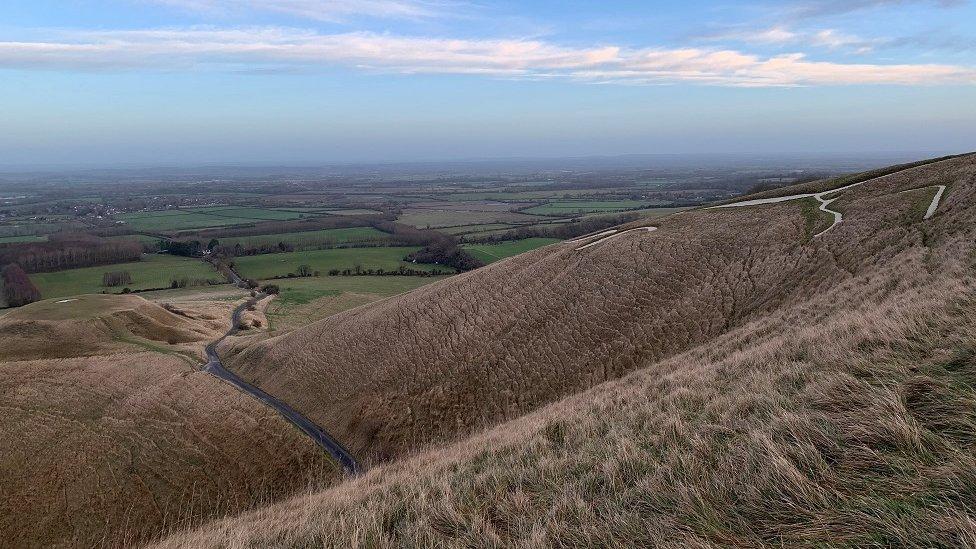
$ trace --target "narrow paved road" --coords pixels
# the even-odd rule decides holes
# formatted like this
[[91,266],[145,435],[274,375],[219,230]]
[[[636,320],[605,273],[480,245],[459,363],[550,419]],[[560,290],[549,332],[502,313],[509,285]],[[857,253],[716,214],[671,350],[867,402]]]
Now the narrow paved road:
[[[257,296],[236,307],[231,315],[232,325],[227,333],[206,347],[208,361],[203,370],[257,399],[272,408],[293,425],[307,435],[317,444],[324,449],[350,474],[357,474],[360,470],[358,464],[349,452],[323,429],[281,400],[252,385],[224,367],[217,351],[218,345],[226,338],[236,333],[242,316],[247,307],[254,304],[265,296],[259,293]],[[231,270],[234,278],[241,279]]]

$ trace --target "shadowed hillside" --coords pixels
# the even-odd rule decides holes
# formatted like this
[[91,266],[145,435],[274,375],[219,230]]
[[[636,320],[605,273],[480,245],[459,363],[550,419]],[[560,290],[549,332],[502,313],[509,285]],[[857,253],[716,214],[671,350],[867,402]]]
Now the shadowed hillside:
[[7,313],[0,320],[0,469],[0,539],[10,547],[126,545],[228,513],[237,512],[305,488],[311,482],[338,476],[334,467],[309,440],[266,407],[198,369],[203,344],[227,328],[208,312],[169,310],[135,296],[98,296],[36,303]]
[[[335,488],[223,521],[166,541],[166,547],[367,545],[670,546],[967,546],[976,544],[975,476],[976,403],[976,250],[974,244],[976,161],[969,157],[903,170],[846,191],[837,202],[844,220],[821,237],[811,238],[825,222],[805,201],[736,209],[694,211],[660,222],[660,230],[630,232],[577,252],[580,242],[554,246],[379,304],[355,310],[238,353],[238,369],[300,405],[362,453],[386,458],[498,423],[463,440],[379,467]],[[934,216],[922,221],[937,184],[949,187]]]
[[[382,460],[406,454],[429,443],[446,441],[521,415],[537,407],[685,351],[780,308],[810,298],[858,274],[870,272],[935,230],[937,219],[924,226],[916,203],[927,203],[931,195],[900,192],[947,179],[963,182],[973,171],[969,158],[900,171],[844,193],[847,220],[821,239],[811,237],[829,225],[831,219],[806,200],[750,208],[692,211],[660,220],[656,232],[630,232],[578,250],[587,240],[550,246],[405,295],[328,318],[309,327],[245,348],[228,361],[242,375],[285,399],[324,426],[363,460]],[[941,217],[961,206],[955,189],[949,193]]]

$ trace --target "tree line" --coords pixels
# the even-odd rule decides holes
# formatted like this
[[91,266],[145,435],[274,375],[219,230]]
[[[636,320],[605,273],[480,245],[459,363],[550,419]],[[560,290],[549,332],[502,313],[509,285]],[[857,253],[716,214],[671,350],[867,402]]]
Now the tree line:
[[8,264],[2,268],[3,287],[4,297],[9,307],[19,307],[37,301],[41,299],[41,295],[38,289],[30,279],[27,273],[18,264]]
[[0,245],[0,264],[15,263],[28,273],[51,272],[75,268],[96,266],[139,261],[143,252],[142,245],[134,241],[112,241],[89,235],[78,234],[53,236],[46,242],[15,243]]

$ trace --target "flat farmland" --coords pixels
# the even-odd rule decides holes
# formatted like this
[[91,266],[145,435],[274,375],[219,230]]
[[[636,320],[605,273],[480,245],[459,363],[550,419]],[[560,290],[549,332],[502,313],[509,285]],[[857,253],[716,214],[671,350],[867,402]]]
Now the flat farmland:
[[431,209],[406,209],[397,220],[402,223],[420,228],[454,227],[468,225],[476,225],[496,223],[531,223],[541,221],[540,217],[522,213],[503,211],[492,212],[478,211],[446,211]]
[[159,232],[218,227],[263,221],[292,220],[305,216],[302,212],[243,207],[210,207],[202,208],[129,213],[121,215],[118,219],[123,221],[135,231]]
[[396,271],[401,265],[417,270],[430,271],[437,269],[446,272],[453,272],[452,268],[439,265],[415,264],[402,261],[405,256],[420,249],[419,247],[374,247],[370,248],[348,248],[317,250],[287,253],[269,254],[241,257],[235,260],[237,271],[244,277],[255,279],[267,279],[295,272],[300,265],[309,265],[313,271],[319,271],[323,277],[330,269],[354,269],[357,264],[363,270],[374,269],[382,269],[386,271]]
[[440,232],[453,235],[460,235],[505,229],[511,229],[517,227],[517,225],[505,224],[485,224],[481,225],[468,225],[456,227],[443,228]]
[[351,228],[327,229],[315,231],[275,234],[241,237],[224,238],[218,239],[223,246],[232,246],[239,243],[243,246],[269,244],[275,244],[282,242],[298,246],[315,243],[330,242],[341,244],[385,242],[390,240],[390,235],[371,227],[355,227]]
[[473,255],[473,256],[487,264],[509,257],[530,251],[547,245],[559,242],[559,239],[551,238],[529,238],[523,240],[503,242],[491,244],[472,244],[464,245],[463,248]]
[[58,272],[33,274],[29,276],[41,292],[42,298],[47,299],[92,293],[100,293],[105,290],[115,293],[121,291],[121,287],[108,288],[101,286],[103,272],[128,271],[132,278],[132,283],[127,286],[134,290],[167,287],[173,277],[206,280],[223,280],[222,276],[201,260],[161,254],[147,254],[141,261],[128,263],[66,270]]
[[568,215],[580,213],[601,212],[612,212],[643,208],[654,205],[647,201],[622,200],[618,201],[590,201],[582,200],[580,201],[556,201],[524,210],[524,213],[543,215]]
[[0,236],[0,244],[7,243],[15,243],[36,242],[47,241],[47,236],[43,235],[21,235],[19,236]]
[[306,212],[284,209],[271,209],[248,207],[212,207],[186,210],[195,213],[203,213],[218,217],[227,217],[251,220],[271,221],[278,220],[288,220],[297,219],[303,217]]

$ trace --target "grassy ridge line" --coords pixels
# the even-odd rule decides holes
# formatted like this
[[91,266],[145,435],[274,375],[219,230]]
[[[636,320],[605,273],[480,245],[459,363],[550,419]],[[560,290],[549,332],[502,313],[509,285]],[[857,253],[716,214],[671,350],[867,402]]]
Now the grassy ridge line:
[[976,155],[976,153],[965,153],[956,155],[951,155],[872,170],[834,178],[795,185],[791,185],[754,194],[744,195],[727,200],[718,202],[712,205],[729,204],[745,200],[773,198],[798,194],[817,193],[857,183],[861,183],[894,174],[903,171],[936,163],[969,156]]
[[952,245],[934,251],[939,269],[930,272],[922,249],[907,250],[896,262],[826,290],[807,303],[787,307],[692,350],[462,441],[373,471],[360,480],[165,539],[158,547],[337,546],[352,539],[382,539],[387,546],[508,546],[537,547],[570,546],[792,546],[815,547],[886,546],[949,547],[976,539],[971,502],[976,489],[972,451],[976,430],[970,404],[976,396],[976,299],[974,269]]

